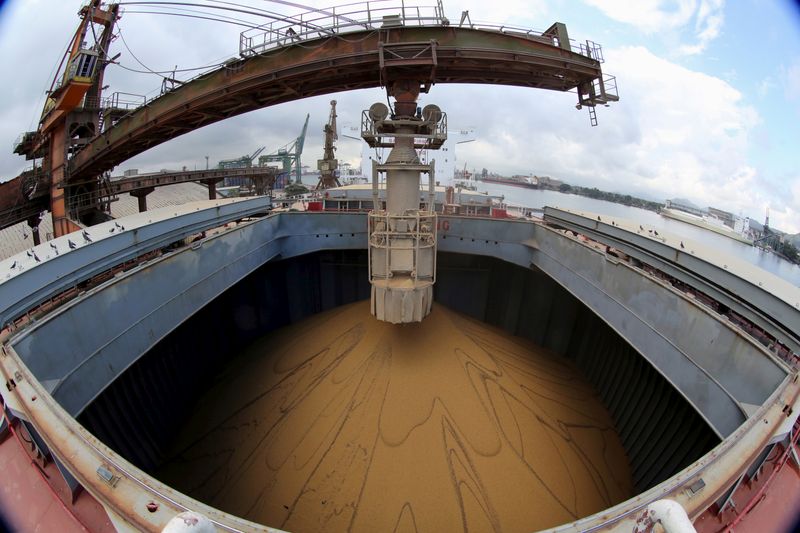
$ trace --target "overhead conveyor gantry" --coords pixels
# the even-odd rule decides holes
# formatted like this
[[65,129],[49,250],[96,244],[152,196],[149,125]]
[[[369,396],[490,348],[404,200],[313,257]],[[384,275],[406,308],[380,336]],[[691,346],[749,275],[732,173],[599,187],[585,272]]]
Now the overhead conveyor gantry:
[[[283,26],[263,27],[262,35],[241,35],[240,56],[167,92],[107,125],[87,129],[77,144],[61,134],[47,137],[49,153],[71,155],[62,164],[57,161],[43,170],[59,225],[55,226],[57,235],[69,232],[71,197],[79,192],[74,183],[101,182],[100,177],[120,163],[159,144],[209,124],[253,110],[312,96],[373,87],[390,87],[397,81],[417,81],[424,93],[435,83],[462,83],[493,84],[578,92],[577,107],[594,106],[617,100],[615,81],[601,71],[602,51],[596,43],[577,44],[570,40],[565,24],[556,23],[543,33],[503,26],[476,27],[464,15],[459,26],[449,24],[438,1],[431,17],[418,16],[420,9],[405,5],[392,12],[375,10],[379,2],[346,5],[347,14],[336,14],[337,8],[312,10],[308,18],[303,14],[283,20]],[[0,213],[12,209],[28,218],[28,211],[18,206],[34,201],[19,193],[0,200]],[[41,152],[41,142],[27,142],[41,137],[30,131],[14,150],[33,159]],[[86,102],[72,113],[103,113]],[[51,116],[43,127],[53,128]],[[71,119],[59,116],[62,123]],[[96,116],[91,123],[100,123]]]
[[498,84],[564,91],[581,89],[584,106],[617,99],[615,95],[595,90],[603,76],[600,61],[571,49],[565,26],[557,23],[542,35],[463,27],[440,26],[372,28],[347,34],[345,38],[338,34],[272,49],[261,54],[230,62],[217,70],[203,75],[156,99],[124,118],[87,144],[71,161],[70,176],[78,179],[98,174],[156,145],[203,126],[250,111],[308,97],[343,91],[384,86],[397,79],[422,80],[429,84],[440,83]]

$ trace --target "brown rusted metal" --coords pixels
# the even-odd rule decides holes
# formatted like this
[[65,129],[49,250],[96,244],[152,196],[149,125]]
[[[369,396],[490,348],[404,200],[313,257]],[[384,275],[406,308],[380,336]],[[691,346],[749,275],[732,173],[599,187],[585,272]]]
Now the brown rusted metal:
[[133,193],[138,190],[149,189],[181,183],[192,182],[219,182],[226,178],[248,178],[253,179],[274,178],[279,169],[271,167],[250,167],[252,168],[214,169],[170,172],[136,175],[117,179],[112,178],[105,187],[107,195],[117,195],[127,193]]
[[155,190],[155,187],[144,188],[135,190],[130,192],[131,196],[136,197],[138,202],[138,209],[139,213],[147,211],[147,196]]
[[[599,62],[561,47],[524,37],[485,30],[437,26],[433,27],[405,27],[348,34],[346,41],[336,36],[287,47],[243,60],[202,76],[166,94],[122,119],[85,146],[71,161],[71,177],[81,180],[99,174],[149,148],[202,126],[249,111],[306,97],[384,85],[397,80],[424,80],[428,83],[472,83],[509,85],[567,91],[603,76]],[[401,47],[404,60],[399,59],[397,64],[384,61],[382,76],[381,47],[397,50]]]
[[[63,410],[30,374],[22,362],[11,349],[10,355],[0,367],[0,379],[9,379],[10,370],[21,377],[15,379],[16,387],[3,396],[17,412],[24,413],[27,420],[34,425],[51,452],[61,461],[84,489],[103,506],[117,529],[159,532],[174,515],[190,507],[201,512],[226,530],[253,531],[264,529],[255,524],[231,516],[184,496],[173,489],[145,475],[106,446],[78,424]],[[29,401],[34,395],[39,399],[34,402]],[[158,505],[152,512],[153,504]]]
[[[426,26],[371,30],[348,34],[347,39],[333,36],[282,48],[228,64],[217,70],[201,76],[162,96],[124,117],[82,146],[71,147],[77,152],[68,163],[63,122],[56,123],[47,138],[37,137],[49,146],[47,161],[50,173],[50,202],[56,236],[78,228],[69,219],[66,203],[70,184],[88,182],[122,162],[156,145],[203,126],[253,110],[306,97],[356,89],[390,85],[402,80],[418,81],[425,92],[435,83],[475,83],[511,85],[562,91],[591,86],[597,80],[603,80],[599,61],[570,50],[567,39],[532,39],[527,36],[488,30],[442,26]],[[2,223],[6,227],[42,210],[42,202],[2,194],[0,200],[9,199]],[[90,16],[107,18],[112,15],[95,10]]]

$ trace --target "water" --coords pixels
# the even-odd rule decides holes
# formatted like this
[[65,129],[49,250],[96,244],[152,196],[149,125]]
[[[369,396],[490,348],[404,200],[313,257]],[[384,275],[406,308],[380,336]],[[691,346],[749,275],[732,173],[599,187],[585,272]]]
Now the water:
[[504,197],[507,203],[536,208],[547,206],[592,212],[636,221],[669,232],[710,247],[748,262],[790,282],[794,285],[800,287],[800,267],[788,262],[773,254],[701,228],[661,216],[657,213],[633,207],[571,194],[565,194],[554,191],[527,189],[504,185],[479,183],[478,188],[490,194]]

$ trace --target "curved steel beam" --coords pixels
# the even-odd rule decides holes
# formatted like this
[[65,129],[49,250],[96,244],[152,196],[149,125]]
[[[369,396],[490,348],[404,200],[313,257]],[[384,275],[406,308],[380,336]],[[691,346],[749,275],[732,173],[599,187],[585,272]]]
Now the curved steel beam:
[[567,91],[602,77],[600,62],[550,43],[545,38],[466,28],[432,26],[428,27],[405,27],[357,32],[298,43],[227,64],[219,69],[203,75],[148,103],[123,119],[95,138],[73,157],[70,164],[70,180],[90,178],[156,145],[208,124],[250,111],[298,99],[342,91],[383,86],[397,79],[418,80],[422,83],[471,83],[508,85]]

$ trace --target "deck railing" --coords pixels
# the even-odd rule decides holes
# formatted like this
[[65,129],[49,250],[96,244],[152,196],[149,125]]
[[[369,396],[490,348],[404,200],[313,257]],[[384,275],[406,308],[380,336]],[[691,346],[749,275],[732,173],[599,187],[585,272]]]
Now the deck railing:
[[276,48],[303,41],[343,34],[350,32],[401,26],[448,25],[449,21],[445,18],[441,0],[434,0],[432,4],[422,5],[414,5],[403,0],[375,0],[371,1],[352,3],[325,8],[312,9],[295,15],[275,15],[275,20],[258,28],[246,30],[240,34],[240,55],[244,57],[255,55]]

